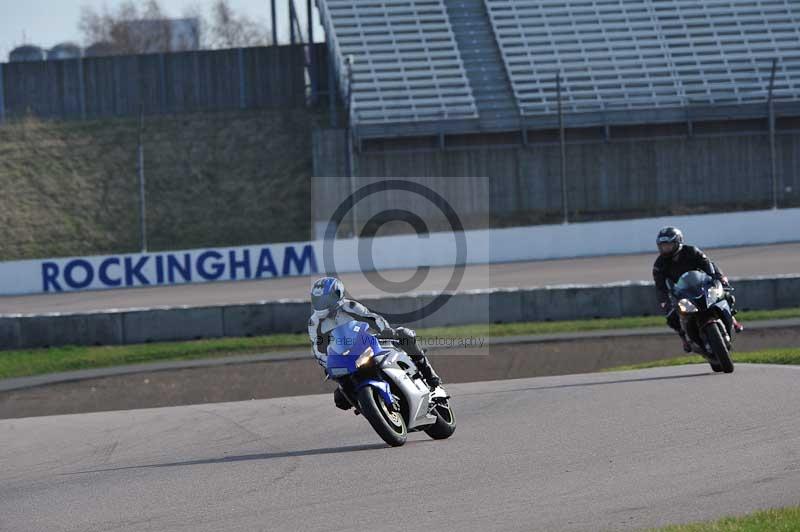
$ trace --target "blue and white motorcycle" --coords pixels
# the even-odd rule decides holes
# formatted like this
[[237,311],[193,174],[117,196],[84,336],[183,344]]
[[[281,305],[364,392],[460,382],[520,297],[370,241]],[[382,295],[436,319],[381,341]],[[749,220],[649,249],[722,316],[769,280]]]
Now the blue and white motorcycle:
[[391,446],[402,446],[406,441],[408,432],[423,431],[436,440],[450,437],[455,432],[456,422],[447,394],[441,386],[432,392],[426,384],[411,358],[389,338],[379,338],[371,333],[367,323],[354,320],[333,329],[329,334],[330,341],[327,351],[326,374],[338,383],[342,391],[358,413],[364,416],[382,439]]

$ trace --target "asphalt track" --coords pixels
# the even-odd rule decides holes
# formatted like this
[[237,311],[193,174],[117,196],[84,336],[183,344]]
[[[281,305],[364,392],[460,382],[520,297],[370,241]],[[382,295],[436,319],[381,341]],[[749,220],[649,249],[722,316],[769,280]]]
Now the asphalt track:
[[[287,277],[270,280],[227,282],[45,295],[0,297],[0,314],[38,314],[52,312],[78,312],[175,306],[207,306],[287,299],[306,299],[313,277]],[[469,266],[458,290],[546,286],[561,284],[597,284],[635,280],[652,281],[651,272],[656,253],[644,254]],[[800,243],[756,246],[706,250],[729,277],[769,276],[800,273]],[[382,296],[386,294],[375,287],[361,274],[342,274],[342,278],[351,293],[356,297]],[[415,291],[440,291],[445,287],[452,274],[452,268],[432,268],[425,282]],[[381,273],[392,281],[406,280],[412,276],[412,270],[395,270]]]
[[415,433],[404,448],[384,447],[362,418],[334,409],[328,394],[244,402],[0,421],[0,531],[238,531],[459,530],[464,532],[494,530],[625,530],[706,519],[799,503],[800,467],[800,389],[797,385],[798,368],[740,364],[733,375],[710,374],[707,366],[688,366],[620,373],[578,375],[451,385],[459,427],[452,439],[437,442]]

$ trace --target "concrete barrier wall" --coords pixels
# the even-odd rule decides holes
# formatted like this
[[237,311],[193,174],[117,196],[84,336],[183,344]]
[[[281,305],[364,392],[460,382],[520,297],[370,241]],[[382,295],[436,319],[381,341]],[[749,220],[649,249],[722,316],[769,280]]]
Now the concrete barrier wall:
[[[458,244],[453,232],[433,232],[423,238],[415,234],[384,236],[368,239],[341,239],[333,246],[332,257],[325,257],[323,240],[262,245],[127,254],[0,262],[0,295],[10,295],[174,285],[188,283],[262,279],[290,275],[306,275],[335,269],[339,273],[362,272],[371,268],[361,261],[360,246],[365,245],[377,271],[407,268],[453,266],[458,255]],[[800,224],[800,208],[787,209],[539,226],[517,227],[467,231],[463,233],[466,245],[466,264],[479,264],[639,253],[652,251],[654,238],[660,228],[667,225],[676,225],[692,236],[693,243],[704,249],[719,247],[795,242],[799,240],[797,229]]]
[[[167,308],[101,313],[30,315],[14,315],[0,318],[0,349],[12,349],[68,345],[112,345],[222,337],[256,336],[277,333],[305,333],[310,311],[308,302],[295,299],[251,304],[195,308]],[[500,289],[456,294],[442,309],[422,319],[404,324],[417,328],[488,323],[504,323],[654,315],[658,313],[652,283],[633,282],[593,286],[576,285],[526,289]],[[800,306],[800,275],[769,278],[751,278],[734,280],[739,308],[745,310],[775,309]],[[376,300],[364,299],[366,304],[378,312],[409,312],[419,310],[434,298],[431,294]]]

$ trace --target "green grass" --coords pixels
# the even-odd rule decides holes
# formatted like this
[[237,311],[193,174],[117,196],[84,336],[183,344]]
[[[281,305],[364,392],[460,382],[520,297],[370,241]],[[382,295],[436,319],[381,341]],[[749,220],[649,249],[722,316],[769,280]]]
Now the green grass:
[[[250,338],[226,338],[180,342],[170,342],[117,346],[56,347],[47,349],[0,351],[0,379],[76,370],[151,362],[213,358],[262,352],[279,348],[307,348],[310,342],[305,334],[277,334]],[[520,335],[534,335],[647,327],[665,325],[662,317],[634,317],[627,318],[500,324],[488,324],[422,329],[417,332],[421,338],[443,336],[452,338],[467,337],[496,337]],[[739,315],[743,321],[800,317],[800,308],[769,311],[743,312]],[[664,365],[679,360],[685,363],[700,361],[699,357],[686,357],[688,361],[682,359],[665,360]],[[736,355],[735,360],[745,362]]]
[[[659,316],[632,317],[600,319],[542,322],[531,322],[500,324],[480,324],[437,328],[421,329],[417,332],[421,336],[486,336],[490,337],[539,334],[548,334],[595,331],[664,326],[665,322],[664,318]],[[736,316],[743,322],[781,319],[800,318],[800,308],[755,311],[743,311]]]
[[41,349],[0,351],[0,379],[76,370],[163,361],[193,360],[261,352],[281,347],[302,346],[309,345],[308,336],[303,334],[282,334],[248,338],[227,338],[181,342],[169,342],[116,346],[72,346]]
[[796,318],[800,317],[800,308],[784,308],[786,309],[766,310],[744,311],[737,315],[738,318],[743,321],[752,321]]
[[[605,330],[636,328],[664,325],[664,319],[660,317],[628,317],[624,318],[561,321],[543,322],[530,322],[499,324],[481,324],[423,329],[419,329],[418,333],[421,337],[442,336],[486,336],[491,337],[525,335],[537,335]],[[800,317],[800,308],[797,313]]]
[[[732,356],[734,363],[755,363],[789,365],[800,365],[800,348],[775,348],[765,350],[741,353],[733,352]],[[639,364],[615,367],[604,371],[622,371],[673,366],[691,364],[697,364],[706,363],[705,359],[698,355],[691,355],[653,361]]]
[[781,509],[773,509],[757,512],[741,517],[729,517],[717,521],[684,525],[675,525],[652,530],[651,532],[795,532],[800,530],[800,506]]

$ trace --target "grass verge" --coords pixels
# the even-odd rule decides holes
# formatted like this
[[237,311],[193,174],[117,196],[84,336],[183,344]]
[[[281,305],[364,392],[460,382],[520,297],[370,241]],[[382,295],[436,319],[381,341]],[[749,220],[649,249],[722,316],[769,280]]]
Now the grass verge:
[[[759,351],[738,353],[733,351],[732,358],[735,363],[756,363],[790,365],[800,365],[800,348],[775,348]],[[622,371],[692,364],[706,363],[705,359],[698,355],[691,355],[653,361],[639,364],[615,367],[604,371]]]
[[277,348],[309,345],[307,335],[299,334],[280,334],[276,335],[246,338],[226,338],[177,342],[167,342],[112,346],[71,346],[23,350],[0,351],[0,379],[28,376],[49,373],[162,361],[174,361],[221,357],[261,352]]
[[[75,346],[22,350],[0,351],[0,379],[76,370],[151,362],[217,358],[234,355],[257,353],[280,348],[304,348],[310,346],[306,334],[277,334],[250,338],[229,338],[116,346]],[[496,337],[520,335],[532,335],[637,328],[665,325],[662,317],[628,317],[624,318],[502,324],[484,324],[424,329],[418,331],[419,337]],[[743,312],[739,315],[744,322],[771,319],[784,319],[800,317],[800,308],[765,311]]]
[[757,512],[741,517],[730,517],[711,522],[682,525],[675,525],[651,530],[650,532],[795,532],[800,530],[800,507],[790,507],[782,509],[773,509]]
[[[562,333],[596,331],[650,327],[665,326],[665,319],[660,316],[649,316],[647,317],[634,317],[544,322],[531,322],[500,324],[481,324],[423,329],[418,330],[418,335],[422,337],[441,336],[484,336],[491,337],[525,335],[538,335]],[[740,312],[737,316],[743,322],[783,319],[800,318],[800,307],[774,310],[749,311]]]

